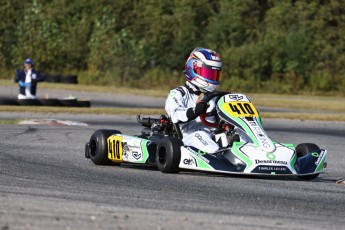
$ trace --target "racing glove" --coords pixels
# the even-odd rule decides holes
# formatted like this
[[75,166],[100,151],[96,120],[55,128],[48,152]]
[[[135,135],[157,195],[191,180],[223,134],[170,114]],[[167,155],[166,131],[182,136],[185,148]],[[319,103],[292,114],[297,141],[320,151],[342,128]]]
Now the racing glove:
[[19,85],[22,87],[27,87],[31,85],[30,83],[26,83],[23,81],[19,81]]
[[195,108],[189,108],[186,113],[188,120],[193,120],[199,116],[199,115],[207,113],[206,112],[208,107],[207,102],[201,101],[196,104]]

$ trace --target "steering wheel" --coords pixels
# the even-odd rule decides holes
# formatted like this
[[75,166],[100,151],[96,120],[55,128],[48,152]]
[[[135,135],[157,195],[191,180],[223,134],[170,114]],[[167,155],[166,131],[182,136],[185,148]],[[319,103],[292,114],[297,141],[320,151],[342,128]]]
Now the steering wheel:
[[199,116],[201,121],[202,121],[203,124],[209,127],[216,128],[218,127],[218,124],[216,123],[209,122],[205,119],[208,117],[213,116],[209,114],[212,114],[210,113],[205,113],[207,114],[203,114]]
[[[225,92],[220,91],[216,92],[206,93],[201,100],[203,102],[207,103],[215,97],[220,97],[230,93],[231,92]],[[206,118],[214,115],[213,111],[211,111],[211,112],[203,114],[202,113],[199,117],[203,124],[209,127],[216,128],[218,127],[218,124],[216,123],[208,122],[206,119]]]

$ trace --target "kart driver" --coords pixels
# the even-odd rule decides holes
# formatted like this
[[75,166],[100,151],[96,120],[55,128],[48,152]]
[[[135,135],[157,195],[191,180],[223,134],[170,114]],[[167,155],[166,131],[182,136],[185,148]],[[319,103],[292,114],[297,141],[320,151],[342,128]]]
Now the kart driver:
[[222,65],[219,55],[213,50],[202,48],[195,48],[191,53],[186,62],[184,73],[186,78],[186,82],[185,86],[181,86],[171,90],[165,104],[165,108],[173,123],[180,123],[181,132],[183,137],[182,141],[185,145],[194,147],[204,152],[210,153],[214,153],[219,149],[219,145],[212,139],[212,130],[201,122],[199,115],[204,114],[213,110],[214,106],[209,108],[206,102],[199,101],[200,93],[215,92],[220,85]]

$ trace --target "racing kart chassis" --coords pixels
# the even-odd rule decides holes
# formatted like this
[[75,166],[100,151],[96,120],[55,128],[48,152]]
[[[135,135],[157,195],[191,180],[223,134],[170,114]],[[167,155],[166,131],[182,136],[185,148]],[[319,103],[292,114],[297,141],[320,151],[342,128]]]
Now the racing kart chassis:
[[[267,135],[262,126],[260,116],[248,97],[242,94],[224,94],[217,100],[216,112],[211,113],[218,116],[215,133],[219,133],[227,140],[220,150],[213,154],[205,153],[194,147],[184,145],[182,141],[182,134],[178,124],[172,123],[170,119],[163,115],[158,118],[138,117],[138,122],[144,127],[140,135],[132,136],[123,134],[117,130],[98,130],[94,132],[85,146],[85,157],[90,158],[95,165],[107,165],[111,164],[118,165],[124,162],[130,163],[156,165],[159,170],[164,173],[177,173],[182,170],[193,170],[229,174],[280,176],[292,176],[308,180],[316,178],[324,169],[327,165],[326,158],[327,150],[321,149],[314,143],[303,143],[296,146],[292,144],[273,142]],[[235,127],[246,132],[251,141],[245,142],[234,135]],[[200,119],[206,124],[205,118],[208,114]],[[211,96],[207,97],[203,100],[210,100]]]

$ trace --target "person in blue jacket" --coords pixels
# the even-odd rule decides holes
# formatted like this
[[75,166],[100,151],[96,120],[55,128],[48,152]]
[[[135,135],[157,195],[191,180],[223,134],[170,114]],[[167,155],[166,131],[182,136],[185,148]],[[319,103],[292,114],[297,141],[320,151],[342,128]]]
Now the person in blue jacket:
[[34,69],[34,61],[29,58],[24,61],[24,70],[18,71],[17,70],[16,75],[14,81],[18,83],[19,85],[19,92],[18,99],[32,99],[36,98],[37,82],[45,81],[44,80],[44,79],[38,71]]

